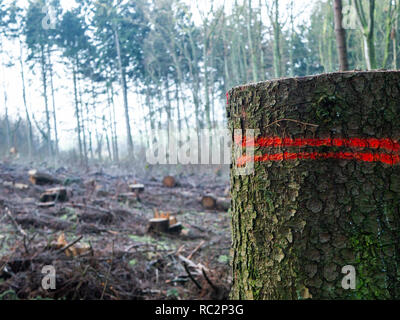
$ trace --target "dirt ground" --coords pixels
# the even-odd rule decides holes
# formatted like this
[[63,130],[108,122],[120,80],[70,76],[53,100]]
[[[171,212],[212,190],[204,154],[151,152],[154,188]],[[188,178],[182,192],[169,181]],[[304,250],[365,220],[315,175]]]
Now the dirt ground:
[[[207,192],[220,197],[227,197],[228,168],[208,167],[204,168],[150,168],[134,173],[129,169],[115,166],[106,168],[98,166],[88,170],[66,167],[50,167],[45,164],[35,166],[10,162],[0,162],[0,299],[194,299],[227,299],[231,281],[229,262],[230,238],[230,217],[228,211],[204,210],[198,199]],[[148,232],[149,219],[154,218],[154,211],[172,214],[183,227],[180,234]],[[39,202],[40,196],[46,189],[62,185],[73,193],[66,202],[56,201],[54,206],[42,207]],[[54,185],[36,185],[29,181],[28,171],[34,168],[49,173],[61,182]],[[52,265],[56,273],[56,289],[42,289],[42,280],[45,276],[42,267]],[[129,191],[128,186],[133,183],[145,184],[144,192],[138,193],[137,199],[121,199],[120,195]],[[170,189],[162,185],[162,179],[167,173],[173,174],[178,185]],[[60,237],[65,234],[65,246],[60,243]]]

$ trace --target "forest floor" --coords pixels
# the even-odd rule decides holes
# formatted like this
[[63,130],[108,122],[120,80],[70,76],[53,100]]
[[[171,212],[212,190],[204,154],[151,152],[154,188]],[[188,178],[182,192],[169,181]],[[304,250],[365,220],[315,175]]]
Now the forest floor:
[[[11,162],[0,162],[0,299],[227,299],[231,281],[229,262],[230,238],[230,217],[228,211],[204,210],[198,198],[207,193],[226,198],[228,182],[228,168],[182,168],[173,172],[178,185],[171,188],[165,187],[162,182],[164,172],[155,167],[133,174],[130,170],[115,166],[106,168],[98,166],[90,170],[83,170],[60,167],[49,168],[46,164],[37,167]],[[149,220],[154,217],[155,212],[173,215],[183,228],[180,234],[148,232]],[[39,202],[40,196],[46,189],[62,185],[73,193],[65,202],[57,201],[51,206],[45,207]],[[34,168],[48,173],[60,180],[58,185],[35,185],[29,179],[28,171]],[[43,268],[49,265],[55,268],[56,289],[43,289],[42,280],[47,276]],[[137,198],[121,199],[120,195],[129,191],[128,186],[133,183],[144,184],[144,191],[137,194]],[[162,169],[171,172],[170,168]]]

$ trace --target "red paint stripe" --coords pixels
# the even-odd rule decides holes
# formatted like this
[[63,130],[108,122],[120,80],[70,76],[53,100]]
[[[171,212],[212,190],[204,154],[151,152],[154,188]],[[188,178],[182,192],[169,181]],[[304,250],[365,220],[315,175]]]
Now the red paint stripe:
[[400,152],[400,144],[388,138],[381,139],[371,138],[364,139],[360,138],[341,139],[337,138],[332,139],[330,138],[322,139],[318,138],[310,139],[300,138],[296,139],[275,137],[264,137],[256,139],[257,140],[239,136],[235,136],[235,144],[241,144],[245,147],[304,147],[308,146],[317,147],[325,146],[332,147],[354,147],[361,148],[382,149],[391,152]]
[[240,167],[245,165],[249,162],[262,162],[273,161],[294,160],[298,159],[305,160],[331,159],[335,159],[354,160],[368,162],[379,162],[387,164],[392,165],[396,164],[400,162],[400,156],[381,153],[363,153],[341,152],[337,152],[319,153],[315,152],[307,153],[309,152],[294,153],[284,152],[286,153],[266,154],[260,156],[256,156],[252,157],[244,155],[237,159],[237,165]]

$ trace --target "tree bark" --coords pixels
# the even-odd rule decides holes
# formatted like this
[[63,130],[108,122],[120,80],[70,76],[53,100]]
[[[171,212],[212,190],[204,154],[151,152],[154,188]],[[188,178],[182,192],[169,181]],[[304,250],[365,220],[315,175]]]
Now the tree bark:
[[345,29],[343,28],[342,23],[343,16],[342,13],[342,0],[334,0],[334,8],[335,28],[336,40],[339,59],[340,67],[340,71],[345,71],[349,69],[347,54],[346,35]]
[[[231,175],[233,254],[233,286],[231,299],[400,299],[399,265],[400,261],[400,146],[396,141],[400,136],[400,72],[352,72],[325,74],[311,77],[283,79],[235,88],[229,91],[228,115],[230,128],[239,130],[258,129],[254,159],[240,157],[254,164],[254,172],[248,175],[237,175],[238,159],[234,151]],[[348,265],[354,266],[356,273],[356,290],[342,289],[342,268]]]

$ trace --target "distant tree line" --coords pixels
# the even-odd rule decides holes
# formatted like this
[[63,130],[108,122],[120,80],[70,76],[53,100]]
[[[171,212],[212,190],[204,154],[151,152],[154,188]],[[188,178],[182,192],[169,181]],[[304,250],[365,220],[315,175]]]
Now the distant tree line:
[[[82,164],[92,159],[118,161],[121,157],[121,140],[117,134],[119,126],[124,127],[126,154],[132,157],[136,147],[134,131],[140,136],[144,145],[151,145],[150,131],[162,128],[168,129],[172,122],[180,134],[192,128],[213,130],[223,120],[225,92],[236,85],[286,76],[300,76],[347,69],[398,68],[398,55],[400,0],[386,0],[314,1],[308,10],[311,15],[306,17],[295,9],[295,1],[286,1],[287,7],[278,0],[232,0],[232,10],[211,5],[207,12],[199,8],[201,22],[195,21],[191,8],[181,0],[76,0],[77,6],[67,11],[60,6],[59,0],[30,0],[27,7],[19,7],[19,1],[0,2],[0,56],[13,55],[8,48],[1,45],[6,38],[19,47],[19,54],[12,60],[19,68],[22,88],[23,113],[16,122],[10,121],[6,87],[1,85],[4,96],[0,125],[0,146],[4,152],[13,146],[19,147],[31,158],[43,153],[50,157],[58,157],[60,150],[60,135],[57,117],[57,90],[55,83],[57,65],[66,65],[70,77],[63,82],[69,87],[74,102],[71,108],[76,120],[75,133],[77,155]],[[34,73],[41,86],[43,101],[42,110],[30,108],[26,79],[27,72]],[[146,114],[143,120],[137,118],[132,99],[133,94],[140,99]],[[42,23],[47,18],[46,6],[52,8],[55,18],[47,29]],[[123,110],[125,123],[116,122],[116,110]],[[355,27],[351,29],[342,23],[344,19]],[[350,12],[341,20],[341,13],[346,10]],[[11,67],[2,59],[3,69]]]

